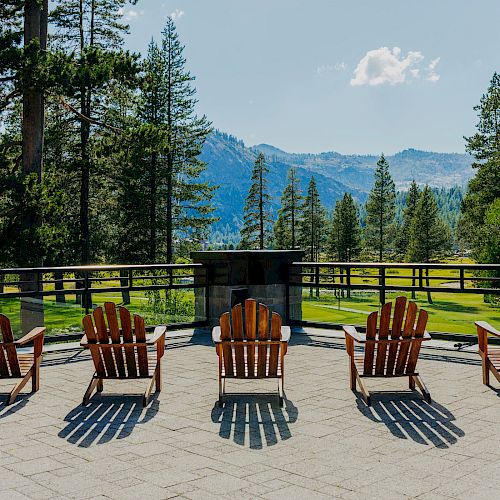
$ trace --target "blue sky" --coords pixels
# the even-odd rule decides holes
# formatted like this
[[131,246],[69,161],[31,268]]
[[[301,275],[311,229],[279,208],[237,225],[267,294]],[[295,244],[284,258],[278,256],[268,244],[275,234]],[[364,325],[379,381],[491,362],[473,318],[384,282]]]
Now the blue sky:
[[166,17],[173,14],[185,51],[188,68],[196,78],[200,113],[206,114],[215,127],[241,138],[249,145],[267,143],[291,152],[337,151],[341,153],[393,153],[409,147],[442,152],[464,152],[463,136],[473,133],[477,118],[473,109],[486,89],[494,71],[500,69],[500,0],[350,0],[139,0],[137,5],[128,5],[123,15],[130,25],[131,32],[126,41],[127,48],[144,53],[150,38],[159,39]]

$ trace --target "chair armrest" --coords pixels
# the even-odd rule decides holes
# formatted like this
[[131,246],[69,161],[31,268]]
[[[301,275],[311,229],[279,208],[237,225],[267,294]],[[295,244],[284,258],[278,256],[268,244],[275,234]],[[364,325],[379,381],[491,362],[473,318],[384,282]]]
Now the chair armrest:
[[284,342],[289,342],[291,335],[291,328],[288,326],[282,326],[281,329],[281,341]]
[[215,326],[212,330],[212,339],[214,343],[220,343],[221,341],[221,331],[220,326]]
[[483,321],[476,321],[475,324],[478,327],[484,330],[488,333],[497,337],[500,337],[500,331],[499,331],[492,326],[487,322]]
[[344,333],[350,337],[357,342],[361,343],[365,343],[366,342],[366,338],[358,332],[357,332],[356,328],[352,325],[344,325],[343,327]]
[[19,345],[23,345],[25,344],[33,341],[41,336],[43,336],[47,328],[43,327],[35,327],[28,333],[20,339],[14,342],[15,344]]
[[167,329],[166,325],[162,325],[156,327],[151,337],[147,339],[147,344],[150,345],[157,343],[165,334]]

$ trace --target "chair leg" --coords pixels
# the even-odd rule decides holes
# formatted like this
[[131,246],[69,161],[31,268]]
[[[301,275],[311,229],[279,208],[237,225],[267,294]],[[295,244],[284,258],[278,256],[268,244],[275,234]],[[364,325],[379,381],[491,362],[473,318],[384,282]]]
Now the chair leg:
[[351,356],[350,358],[350,366],[349,370],[350,384],[350,389],[353,391],[357,390],[356,389],[356,385],[357,373],[353,358]]
[[217,404],[218,406],[222,406],[223,402],[224,389],[223,384],[223,379],[222,379],[219,374],[219,396]]
[[145,392],[143,398],[143,407],[145,407],[148,405],[154,382],[155,384],[156,376],[156,372],[152,377],[150,381],[149,381]]
[[102,392],[102,380],[97,378],[93,377],[90,382],[88,387],[83,397],[82,405],[85,406],[87,405],[94,390],[96,387],[99,393],[99,388]]
[[30,378],[33,374],[33,371],[34,367],[32,367],[26,374],[16,385],[12,391],[10,393],[8,397],[7,404],[8,405],[13,404],[17,396],[22,389],[26,384]]
[[102,392],[103,390],[103,379],[99,378],[101,379],[97,379],[97,384],[96,388],[97,392]]
[[41,357],[38,357],[34,362],[32,378],[32,392],[37,392],[39,389],[40,377],[40,373]]
[[489,385],[490,383],[490,372],[488,364],[488,359],[483,353],[482,358],[482,372],[483,384],[485,385]]
[[161,360],[160,360],[157,365],[156,369],[155,380],[155,389],[157,392],[161,392],[162,388],[162,381],[161,364]]
[[415,382],[412,375],[410,375],[409,378],[409,389],[414,390],[415,390]]
[[432,402],[430,393],[424,383],[422,379],[417,375],[411,377],[413,378],[413,379],[416,383],[420,389],[424,398],[426,402],[430,404]]
[[371,406],[371,396],[369,392],[361,378],[359,376],[357,372],[356,373],[356,378],[361,390],[363,398],[367,406]]

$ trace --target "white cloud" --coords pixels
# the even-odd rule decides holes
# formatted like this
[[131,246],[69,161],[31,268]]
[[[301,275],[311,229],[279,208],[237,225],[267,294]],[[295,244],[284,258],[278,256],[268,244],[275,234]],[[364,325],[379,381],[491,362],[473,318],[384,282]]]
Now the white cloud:
[[[353,77],[350,82],[352,86],[359,86],[366,85],[375,86],[385,84],[394,85],[404,83],[408,72],[415,68],[424,58],[423,54],[419,51],[411,51],[403,58],[399,47],[393,47],[392,50],[386,47],[381,48],[369,51],[366,54],[360,61],[355,69]],[[418,77],[419,73],[409,73],[414,78]]]
[[170,17],[175,21],[180,19],[184,15],[184,11],[181,10],[177,8],[175,10],[170,13]]
[[339,62],[341,63],[336,63],[333,67],[329,64],[324,64],[318,67],[316,70],[317,75],[322,76],[326,75],[333,72],[334,70],[339,72],[344,71],[347,67],[346,63],[344,62]]
[[440,60],[440,57],[437,57],[430,62],[427,68],[427,77],[426,79],[431,82],[436,82],[440,79],[440,75],[436,73],[436,67]]
[[123,17],[124,21],[128,22],[144,14],[143,10],[139,11],[132,9],[121,9],[117,12]]

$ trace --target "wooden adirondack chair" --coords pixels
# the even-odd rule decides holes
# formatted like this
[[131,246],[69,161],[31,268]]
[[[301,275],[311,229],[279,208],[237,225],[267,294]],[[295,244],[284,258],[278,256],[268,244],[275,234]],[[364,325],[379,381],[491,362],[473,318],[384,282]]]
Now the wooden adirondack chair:
[[[416,383],[427,402],[431,403],[431,397],[416,369],[420,349],[422,341],[432,339],[425,329],[427,323],[428,315],[426,311],[421,309],[417,320],[417,306],[414,301],[409,302],[405,320],[406,298],[402,296],[397,298],[392,321],[392,329],[390,326],[392,303],[388,302],[382,307],[379,326],[377,329],[377,321],[378,313],[375,311],[368,316],[365,336],[358,333],[355,327],[348,325],[344,326],[347,353],[350,359],[350,386],[352,390],[356,390],[356,382],[360,386],[366,405],[371,406],[371,396],[361,379],[369,377],[409,377],[409,387],[414,391]],[[364,346],[364,353],[356,353],[354,348],[355,342]]]
[[[134,333],[132,330],[131,315],[125,307],[119,307],[119,311],[121,327],[121,336],[118,324],[115,304],[107,301],[104,305],[108,326],[107,330],[102,307],[97,307],[92,314],[86,315],[83,320],[85,334],[81,342],[81,346],[89,349],[94,363],[95,372],[83,398],[83,405],[87,404],[94,390],[103,391],[103,379],[125,380],[146,378],[151,379],[144,394],[143,401],[143,406],[147,406],[153,385],[156,384],[156,391],[161,391],[162,382],[161,375],[161,362],[165,349],[165,326],[160,326],[156,328],[151,338],[146,339],[144,320],[141,316],[134,315]],[[148,346],[156,346],[156,353],[148,353]]]
[[[7,316],[0,314],[0,328],[2,332],[3,342],[0,342],[0,379],[8,378],[11,379],[21,379],[9,394],[7,401],[7,405],[12,404],[21,390],[31,378],[32,380],[32,392],[39,391],[39,375],[42,356],[45,328],[41,327],[37,327],[15,342],[10,322]],[[17,352],[17,348],[33,341],[34,347],[33,354],[21,354]]]
[[273,312],[269,323],[270,315],[268,307],[263,304],[258,303],[253,299],[247,299],[245,302],[244,321],[242,304],[237,304],[232,308],[231,313],[227,312],[220,317],[220,326],[216,326],[212,331],[212,335],[219,361],[219,398],[218,405],[222,404],[225,393],[225,382],[226,378],[241,379],[256,379],[273,378],[278,379],[278,391],[279,405],[283,406],[284,382],[284,359],[290,337],[290,328],[282,325],[282,320],[279,314]]
[[482,359],[482,368],[483,384],[489,385],[490,381],[489,379],[490,371],[494,376],[500,383],[500,347],[493,348],[488,346],[488,334],[495,336],[500,338],[500,332],[486,322],[482,321],[479,321],[475,323],[477,329],[479,349],[479,353]]

